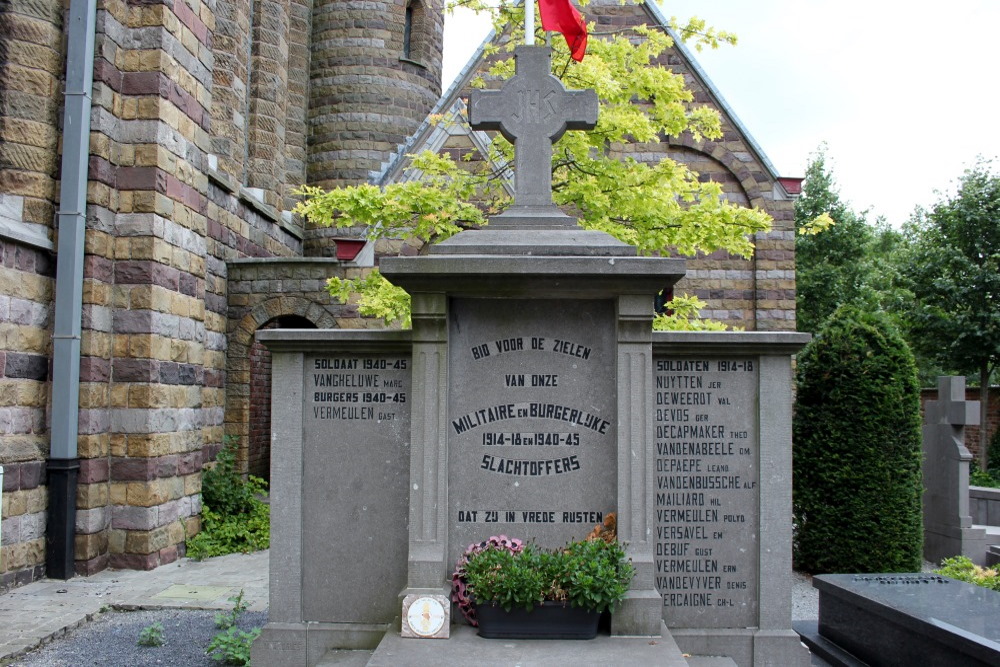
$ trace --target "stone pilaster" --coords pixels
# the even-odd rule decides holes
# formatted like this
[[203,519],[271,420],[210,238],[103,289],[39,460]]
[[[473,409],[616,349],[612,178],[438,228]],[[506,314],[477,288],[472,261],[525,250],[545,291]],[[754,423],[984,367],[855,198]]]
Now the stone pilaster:
[[662,599],[655,586],[653,533],[654,509],[650,500],[654,486],[653,400],[654,396],[652,373],[652,315],[647,294],[625,295],[617,297],[617,371],[618,419],[617,430],[618,498],[618,537],[627,547],[629,557],[636,571],[629,591],[621,607],[612,616],[612,633],[617,635],[646,636],[660,635]]
[[440,293],[413,294],[412,307],[413,323],[410,494],[409,512],[410,552],[408,562],[407,590],[400,595],[420,591],[442,593],[447,576],[448,525],[447,520],[448,459],[447,442],[448,376],[447,297]]

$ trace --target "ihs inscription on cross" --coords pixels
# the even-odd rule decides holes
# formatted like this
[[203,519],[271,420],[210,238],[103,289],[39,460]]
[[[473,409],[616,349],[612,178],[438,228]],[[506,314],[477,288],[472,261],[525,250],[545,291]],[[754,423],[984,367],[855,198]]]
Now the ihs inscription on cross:
[[475,129],[500,131],[515,147],[515,188],[514,205],[503,215],[529,219],[537,215],[564,217],[552,203],[551,169],[552,145],[567,130],[587,130],[596,126],[598,111],[598,100],[594,90],[568,91],[550,71],[550,48],[541,46],[518,46],[515,50],[516,74],[497,91],[474,90],[470,96],[469,114],[470,126]]

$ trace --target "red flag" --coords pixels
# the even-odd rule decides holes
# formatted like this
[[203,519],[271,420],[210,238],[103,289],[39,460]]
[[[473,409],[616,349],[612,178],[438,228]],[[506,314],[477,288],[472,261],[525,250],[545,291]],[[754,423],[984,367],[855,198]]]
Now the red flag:
[[570,50],[572,58],[577,61],[582,61],[586,50],[587,40],[587,32],[586,25],[581,15],[569,0],[539,0],[539,9],[543,31],[549,31],[559,32],[564,35]]

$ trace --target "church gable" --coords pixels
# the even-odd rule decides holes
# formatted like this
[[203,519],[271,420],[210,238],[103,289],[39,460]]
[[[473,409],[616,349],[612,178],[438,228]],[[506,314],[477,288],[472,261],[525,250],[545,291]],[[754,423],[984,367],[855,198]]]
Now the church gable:
[[[780,179],[770,162],[680,40],[671,32],[676,45],[662,56],[659,64],[683,75],[697,105],[707,105],[719,112],[723,135],[717,140],[697,140],[688,133],[654,142],[628,145],[627,155],[640,162],[655,163],[667,158],[686,164],[703,179],[720,183],[725,197],[733,204],[762,209],[774,219],[771,231],[755,235],[755,254],[747,260],[721,251],[688,259],[688,275],[674,287],[674,293],[695,295],[708,304],[701,314],[747,330],[795,330],[794,231],[793,199],[784,186],[796,179]],[[488,66],[481,47],[424,123],[379,175],[378,182],[382,185],[420,177],[407,167],[406,155],[428,150],[461,158],[480,159],[490,139],[486,133],[469,130],[466,105],[472,80]],[[653,3],[620,6],[615,0],[594,0],[585,9],[585,18],[596,26],[591,39],[643,25],[659,25],[669,32],[666,20]],[[508,190],[512,185],[512,173],[508,172]]]

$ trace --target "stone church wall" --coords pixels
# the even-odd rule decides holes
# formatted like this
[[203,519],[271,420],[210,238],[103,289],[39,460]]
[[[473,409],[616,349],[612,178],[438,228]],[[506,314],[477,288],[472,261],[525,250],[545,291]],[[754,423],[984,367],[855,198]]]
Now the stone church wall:
[[0,173],[0,464],[4,465],[2,543],[0,550],[0,590],[30,581],[43,575],[47,497],[45,461],[48,450],[48,405],[55,266],[53,252],[53,224],[57,186],[60,101],[55,93],[60,90],[64,58],[62,50],[63,6],[57,0],[15,1],[0,7]]

